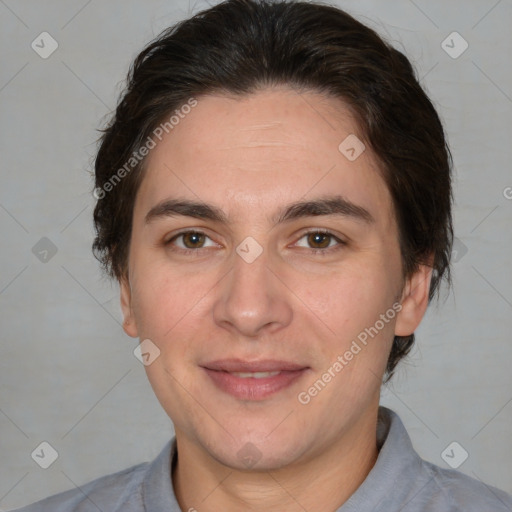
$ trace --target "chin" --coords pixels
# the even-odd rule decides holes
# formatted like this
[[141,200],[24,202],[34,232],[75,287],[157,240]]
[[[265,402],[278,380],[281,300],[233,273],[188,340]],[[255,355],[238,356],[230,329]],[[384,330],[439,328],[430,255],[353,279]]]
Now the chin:
[[232,437],[224,433],[218,440],[210,437],[210,441],[203,445],[212,457],[220,463],[230,468],[242,471],[264,471],[277,470],[294,463],[298,459],[307,451],[307,439],[304,435],[299,433],[294,437],[288,432],[271,432],[275,425],[271,428],[258,430],[258,432],[242,433],[229,430]]

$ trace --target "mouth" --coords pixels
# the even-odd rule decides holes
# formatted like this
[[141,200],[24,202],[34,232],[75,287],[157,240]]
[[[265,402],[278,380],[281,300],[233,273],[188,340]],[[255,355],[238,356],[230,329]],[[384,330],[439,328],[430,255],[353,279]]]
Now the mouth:
[[233,359],[210,362],[201,366],[217,388],[226,393],[238,399],[256,401],[265,399],[289,387],[306,373],[309,367],[284,361],[268,360],[251,362]]

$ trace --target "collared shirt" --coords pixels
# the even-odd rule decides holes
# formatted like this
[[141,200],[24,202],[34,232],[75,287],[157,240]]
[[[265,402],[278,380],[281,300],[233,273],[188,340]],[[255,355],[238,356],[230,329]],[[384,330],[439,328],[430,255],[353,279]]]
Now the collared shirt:
[[[454,470],[444,469],[421,459],[414,449],[403,424],[397,414],[387,408],[380,406],[377,433],[379,453],[376,463],[364,481],[349,499],[336,512],[512,512],[512,496]],[[182,512],[174,494],[171,477],[171,465],[176,453],[176,442],[174,437],[167,444],[155,460],[149,463],[143,463],[119,472],[99,478],[81,487],[58,494],[18,510],[18,512],[125,512]]]

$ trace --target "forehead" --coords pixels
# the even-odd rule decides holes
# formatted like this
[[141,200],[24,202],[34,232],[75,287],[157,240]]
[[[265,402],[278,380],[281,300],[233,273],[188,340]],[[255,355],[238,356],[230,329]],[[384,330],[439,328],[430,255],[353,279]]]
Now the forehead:
[[351,161],[340,149],[340,145],[349,137],[356,141],[363,138],[349,109],[339,100],[314,92],[299,92],[288,88],[264,90],[244,97],[210,95],[197,98],[197,105],[166,133],[147,157],[145,174],[138,196],[145,209],[169,196],[183,196],[213,202],[225,210],[262,208],[269,212],[274,204],[335,192],[350,197],[351,201],[370,204],[376,215],[390,213],[390,199],[374,158],[369,150],[364,150],[358,158]]
[[340,134],[357,132],[356,124],[347,107],[340,101],[312,91],[300,93],[292,89],[283,87],[275,89],[267,89],[245,96],[204,96],[198,99],[198,106],[173,129],[175,145],[180,145],[183,152],[193,152],[194,156],[201,157],[205,151],[210,159],[214,151],[219,158],[223,158],[222,152],[228,152],[231,158],[247,155],[262,155],[261,148],[269,148],[268,155],[286,154],[289,158],[294,151],[303,152],[315,145],[337,156]]

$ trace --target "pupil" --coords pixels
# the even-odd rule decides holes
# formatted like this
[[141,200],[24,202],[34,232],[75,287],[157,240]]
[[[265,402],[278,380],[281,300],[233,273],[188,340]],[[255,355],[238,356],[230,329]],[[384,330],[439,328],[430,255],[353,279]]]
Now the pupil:
[[192,247],[190,248],[194,248],[201,239],[203,235],[199,233],[190,233],[184,236],[185,245],[188,247],[189,245],[187,242],[188,240],[193,239],[191,243]]
[[[311,235],[310,235],[313,244],[320,244],[321,248],[328,246],[329,244],[329,235],[321,233],[315,233]],[[322,243],[322,239],[326,242],[328,243]]]

